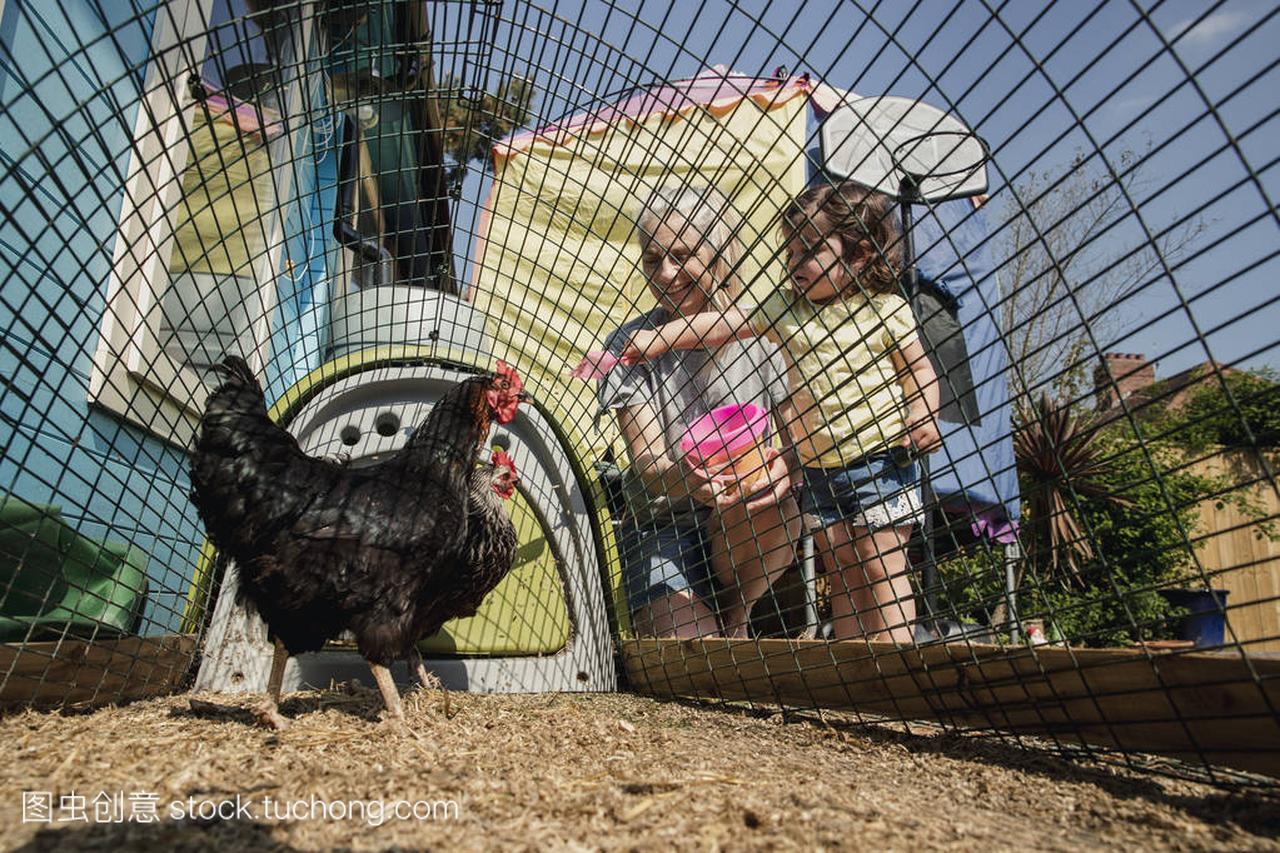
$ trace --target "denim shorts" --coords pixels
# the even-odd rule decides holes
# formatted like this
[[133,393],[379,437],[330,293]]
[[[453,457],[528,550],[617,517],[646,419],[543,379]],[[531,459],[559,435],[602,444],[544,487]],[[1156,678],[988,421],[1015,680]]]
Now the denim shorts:
[[917,524],[923,516],[918,470],[914,461],[903,457],[901,452],[886,451],[867,455],[842,468],[803,468],[804,487],[801,498],[802,511],[817,516],[825,527],[843,520],[854,526],[872,529]]
[[694,523],[687,525],[638,525],[627,521],[619,530],[624,585],[629,609],[633,613],[659,597],[686,590],[691,591],[714,610],[715,588],[713,584],[709,545],[702,525]]

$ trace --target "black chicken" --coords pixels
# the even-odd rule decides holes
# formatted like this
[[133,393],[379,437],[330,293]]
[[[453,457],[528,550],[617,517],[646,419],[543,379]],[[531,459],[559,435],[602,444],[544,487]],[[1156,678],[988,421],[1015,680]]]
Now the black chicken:
[[[192,459],[192,497],[215,547],[236,561],[240,577],[237,601],[261,614],[276,645],[263,718],[277,728],[286,724],[278,711],[280,685],[288,656],[315,650],[348,629],[368,662],[392,718],[404,716],[388,667],[397,659],[416,658],[416,642],[477,600],[479,576],[466,571],[471,495],[476,489],[477,461],[492,422],[509,423],[524,397],[517,374],[500,361],[496,373],[477,375],[455,385],[435,404],[401,451],[379,464],[359,469],[304,455],[294,438],[269,419],[260,385],[244,361],[232,355],[218,369],[227,379],[209,396]],[[483,475],[492,493],[495,472]]]
[[475,469],[472,475],[467,500],[467,534],[456,565],[455,576],[466,581],[452,588],[450,594],[422,612],[423,626],[422,638],[434,634],[450,619],[474,615],[486,595],[498,584],[511,568],[518,542],[515,529],[502,503],[513,496],[519,481],[514,460],[503,450],[494,451],[490,462]]
[[[514,495],[519,479],[514,462],[505,451],[499,450],[494,453],[490,462],[473,470],[467,504],[467,538],[454,570],[457,580],[447,592],[426,607],[420,615],[423,620],[420,637],[428,637],[438,632],[447,620],[474,615],[488,593],[493,590],[511,569],[518,543],[517,532],[502,503]],[[415,647],[413,657],[419,679],[424,686],[433,683]],[[444,691],[445,715],[450,716],[448,694]]]

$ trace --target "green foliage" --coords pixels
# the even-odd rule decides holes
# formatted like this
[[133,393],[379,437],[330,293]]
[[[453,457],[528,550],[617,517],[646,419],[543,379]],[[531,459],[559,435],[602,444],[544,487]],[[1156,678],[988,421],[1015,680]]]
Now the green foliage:
[[1032,590],[1030,595],[1024,590],[1020,612],[1023,617],[1043,618],[1050,633],[1061,637],[1072,644],[1099,647],[1127,646],[1139,640],[1172,638],[1177,616],[1183,611],[1173,607],[1156,592],[1134,583],[1121,569],[1115,573],[1115,588],[1091,587],[1083,591]]
[[[1210,447],[1272,447],[1280,443],[1280,383],[1270,370],[1196,376],[1178,405],[1167,406],[1163,398],[1179,390],[1161,382],[1144,393],[1153,401],[1135,420],[1117,419],[1104,426],[1091,425],[1046,399],[1035,411],[1023,410],[1015,441],[1023,496],[1023,542],[1032,550],[1022,561],[1018,583],[1018,609],[1021,620],[1043,619],[1052,634],[1077,644],[1105,646],[1171,637],[1181,611],[1169,605],[1157,590],[1206,585],[1195,558],[1195,540],[1201,536],[1199,505],[1209,499],[1231,504],[1257,520],[1257,536],[1275,536],[1273,526],[1247,486],[1258,476],[1244,480],[1228,464],[1212,475],[1198,462]],[[968,554],[940,566],[950,600],[967,616],[998,625],[1004,621],[1002,573],[987,555]],[[1074,572],[1058,570],[1065,561]]]
[[[1280,383],[1272,369],[1226,372],[1220,380],[1209,372],[1197,378],[1183,405],[1171,410],[1163,406],[1152,424],[1172,441],[1191,452],[1201,452],[1215,445],[1231,448],[1272,448],[1280,446]],[[1158,384],[1153,390],[1160,391]]]
[[[1156,589],[1200,585],[1191,540],[1196,536],[1197,504],[1222,486],[1218,480],[1188,471],[1179,448],[1141,443],[1126,422],[1118,422],[1101,429],[1094,440],[1101,463],[1093,469],[1092,479],[1106,487],[1104,492],[1087,494],[1068,489],[1068,505],[1091,543],[1093,555],[1074,577],[1035,569],[1046,564],[1034,554],[1024,559],[1017,604],[1020,620],[1042,619],[1051,636],[1059,636],[1074,645],[1111,646],[1172,637],[1182,611],[1169,605]],[[964,617],[991,624],[1002,620],[1004,574],[1001,553],[984,549],[953,557],[940,565],[945,599]],[[1032,520],[1024,517],[1024,529]]]
[[978,546],[965,553],[956,554],[940,562],[938,568],[941,587],[937,599],[944,616],[998,627],[1000,607],[1004,601],[1005,577],[1004,556],[1000,550],[982,546]]
[[1141,443],[1126,423],[1117,423],[1103,430],[1098,438],[1108,460],[1100,478],[1121,501],[1079,495],[1077,507],[1085,534],[1094,541],[1096,557],[1082,573],[1083,589],[1072,589],[1031,576],[1021,595],[1024,618],[1033,612],[1055,626],[1062,636],[1092,645],[1110,645],[1171,636],[1173,608],[1154,590],[1184,585],[1193,579],[1195,565],[1193,549],[1198,503],[1216,487],[1212,479],[1185,469],[1182,454],[1173,448]]

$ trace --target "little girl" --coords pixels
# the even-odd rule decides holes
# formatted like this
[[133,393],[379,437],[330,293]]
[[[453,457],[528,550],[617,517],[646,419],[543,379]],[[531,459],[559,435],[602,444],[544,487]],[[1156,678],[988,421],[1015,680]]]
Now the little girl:
[[737,308],[685,316],[651,331],[636,331],[622,357],[632,361],[649,360],[671,349],[716,346],[733,339],[767,334],[786,354],[792,391],[789,428],[804,478],[803,509],[822,521],[816,540],[832,578],[832,604],[835,637],[912,642],[915,614],[905,546],[922,509],[918,474],[910,454],[935,451],[941,443],[934,417],[939,401],[935,374],[918,338],[912,310],[898,291],[902,239],[892,198],[854,183],[812,187],[793,200],[783,214],[782,232],[792,288],[777,290],[748,317]]

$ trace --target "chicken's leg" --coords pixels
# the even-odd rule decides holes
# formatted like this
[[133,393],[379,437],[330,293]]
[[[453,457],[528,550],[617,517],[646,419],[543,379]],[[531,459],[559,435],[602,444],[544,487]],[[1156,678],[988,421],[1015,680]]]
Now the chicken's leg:
[[413,651],[413,657],[417,675],[423,688],[439,690],[442,694],[444,709],[444,715],[447,720],[452,718],[449,692],[438,677],[427,672],[423,659],[419,650],[415,647]]
[[369,665],[385,703],[387,715],[391,718],[403,721],[404,715],[400,697],[389,670],[386,666],[369,662]]
[[256,709],[259,719],[267,725],[281,731],[289,726],[289,720],[281,715],[278,708],[284,672],[290,655],[282,642],[276,638],[268,687],[268,694]]

